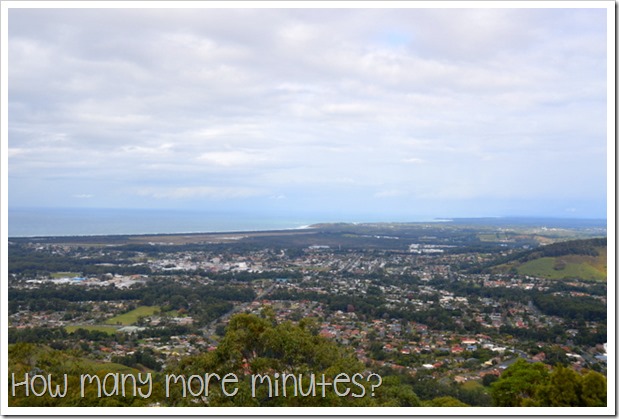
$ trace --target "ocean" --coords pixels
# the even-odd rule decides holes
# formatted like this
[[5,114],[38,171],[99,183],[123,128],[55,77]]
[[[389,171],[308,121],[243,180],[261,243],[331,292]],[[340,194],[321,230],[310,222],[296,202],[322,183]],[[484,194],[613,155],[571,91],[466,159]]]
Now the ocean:
[[49,208],[8,208],[8,237],[64,236],[107,235],[191,233],[244,231],[259,231],[293,229],[319,223],[348,222],[445,222],[459,224],[498,226],[502,225],[525,226],[545,226],[549,228],[565,228],[606,229],[606,219],[574,219],[527,217],[462,218],[440,219],[429,217],[413,217],[404,221],[390,218],[386,214],[382,217],[354,217],[358,219],[343,219],[342,214],[284,215],[271,213],[227,212],[206,211],[137,209]]
[[8,208],[8,237],[15,237],[105,235],[187,233],[237,231],[257,231],[299,228],[325,220],[315,220],[264,214],[226,213],[178,210],[107,209],[77,208],[70,209],[56,208],[51,209],[29,208]]

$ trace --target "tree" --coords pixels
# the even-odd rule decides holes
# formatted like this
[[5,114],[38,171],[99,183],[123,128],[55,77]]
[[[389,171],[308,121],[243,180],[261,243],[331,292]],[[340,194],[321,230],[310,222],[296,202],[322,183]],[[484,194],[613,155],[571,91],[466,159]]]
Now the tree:
[[538,390],[538,403],[542,406],[580,406],[580,395],[582,392],[582,377],[573,370],[562,365],[558,364],[549,376],[548,382],[540,386]]
[[508,367],[497,381],[491,384],[491,394],[496,406],[523,406],[525,402],[529,403],[534,400],[538,386],[546,381],[548,377],[548,371],[544,364],[540,363],[529,363],[523,359],[518,359],[515,363]]
[[431,400],[423,403],[423,406],[432,407],[470,407],[468,405],[455,398],[451,396],[441,396],[443,397],[438,397]]
[[[402,383],[399,377],[383,377],[380,387],[375,387],[372,395],[372,384],[376,385],[377,380],[370,380],[365,367],[350,350],[316,334],[311,321],[305,321],[298,325],[288,321],[277,324],[273,318],[264,318],[249,314],[238,314],[232,317],[218,348],[214,351],[186,358],[167,373],[186,375],[213,373],[221,375],[235,373],[240,380],[237,395],[230,397],[223,395],[219,387],[214,387],[208,397],[199,402],[209,406],[419,406],[419,400],[410,386]],[[294,396],[294,383],[286,382],[286,397],[274,396],[266,385],[256,387],[255,395],[251,393],[250,378],[257,374],[273,376],[277,373],[279,377],[283,374],[304,375],[305,379],[304,386],[308,385],[308,377],[312,374],[319,379],[324,375],[326,381],[333,382],[334,377],[344,373],[351,378],[355,373],[364,378],[357,380],[365,392],[365,397],[352,397],[352,393],[360,394],[361,387],[355,386],[346,396],[339,396],[332,390],[327,390],[324,397],[317,387],[316,396]],[[188,405],[194,402],[182,397],[178,389],[174,389],[168,401],[174,405]]]
[[493,382],[497,381],[499,377],[497,375],[491,374],[485,374],[482,380],[482,384],[487,387],[491,385]]
[[560,364],[556,365],[552,372],[548,372],[543,363],[530,364],[523,360],[519,360],[507,369],[496,382],[491,384],[491,393],[496,406],[540,406],[555,407],[580,406],[585,407],[606,406],[607,400],[606,396],[607,382],[605,376],[593,371],[589,371],[582,375],[570,368]]
[[584,406],[591,407],[600,407],[607,406],[607,381],[606,377],[599,373],[594,371],[589,371],[582,377],[582,391],[581,398]]
[[404,384],[399,376],[388,376],[382,378],[382,383],[380,389],[376,391],[378,395],[376,400],[380,406],[411,407],[416,407],[421,405],[420,401],[410,385]]

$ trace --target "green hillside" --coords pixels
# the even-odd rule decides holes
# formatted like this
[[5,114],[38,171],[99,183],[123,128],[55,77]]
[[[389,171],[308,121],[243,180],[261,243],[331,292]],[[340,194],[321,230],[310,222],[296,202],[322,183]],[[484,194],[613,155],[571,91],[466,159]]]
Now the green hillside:
[[582,256],[579,260],[570,260],[570,257],[544,257],[527,262],[521,265],[516,268],[519,274],[546,278],[551,279],[574,279],[604,281],[606,280],[606,269],[600,269],[597,265],[597,260],[583,260]]
[[[61,393],[66,389],[65,396],[53,397],[49,391],[43,391],[47,388],[42,378],[35,381],[35,390],[42,395],[25,394],[24,386],[16,386],[15,396],[9,391],[9,406],[45,407],[62,406],[143,406],[149,405],[149,400],[141,397],[136,397],[131,394],[133,388],[129,385],[126,396],[112,397],[99,397],[96,386],[92,384],[86,385],[84,395],[81,394],[80,379],[83,374],[97,375],[102,379],[108,374],[127,374],[134,375],[139,374],[139,370],[116,363],[96,361],[78,356],[69,351],[56,350],[47,346],[28,343],[10,344],[8,348],[9,368],[9,386],[11,387],[14,378],[17,383],[24,381],[24,374],[34,375],[38,373],[40,377],[52,378],[54,392],[59,389]],[[64,385],[63,375],[67,373],[67,386]],[[108,390],[113,387],[108,385]]]
[[501,260],[488,269],[492,272],[517,272],[518,274],[551,279],[577,279],[591,281],[607,281],[607,254],[606,239],[590,239],[588,240],[579,240],[556,243],[529,251],[515,254]]

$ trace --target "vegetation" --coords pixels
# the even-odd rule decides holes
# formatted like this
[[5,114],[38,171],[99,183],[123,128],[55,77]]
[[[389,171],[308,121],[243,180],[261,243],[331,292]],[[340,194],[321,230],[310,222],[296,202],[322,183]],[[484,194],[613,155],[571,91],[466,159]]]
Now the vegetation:
[[85,374],[92,374],[102,378],[109,373],[139,374],[138,370],[116,363],[103,363],[75,356],[63,351],[52,349],[46,346],[23,343],[9,345],[8,351],[9,359],[9,388],[11,388],[15,376],[15,383],[23,382],[25,374],[38,374],[46,377],[51,376],[54,386],[59,384],[61,393],[64,387],[63,376],[67,374],[67,390],[64,397],[53,397],[49,392],[44,392],[42,380],[37,380],[35,388],[37,392],[42,393],[41,396],[26,395],[23,386],[16,387],[15,396],[9,397],[9,406],[45,407],[58,406],[146,406],[151,402],[147,399],[133,396],[129,391],[125,396],[111,397],[99,397],[94,386],[86,386],[83,396],[80,391],[80,375]]
[[[25,372],[33,371],[40,374],[51,374],[57,378],[68,373],[69,387],[74,390],[64,398],[42,397],[26,397],[23,389],[10,399],[11,406],[139,406],[157,402],[172,406],[194,406],[198,403],[210,406],[419,406],[420,402],[410,386],[406,384],[397,376],[384,377],[372,397],[372,384],[378,384],[378,378],[367,380],[369,373],[350,351],[317,335],[315,325],[310,321],[302,321],[298,326],[289,322],[275,324],[268,311],[264,317],[242,314],[233,317],[217,350],[185,358],[176,366],[166,370],[165,374],[174,374],[186,376],[202,375],[206,372],[222,375],[233,373],[241,378],[238,393],[232,397],[225,395],[220,387],[213,388],[207,400],[186,396],[178,386],[171,386],[169,398],[163,396],[163,374],[156,375],[153,395],[147,399],[136,397],[98,397],[91,387],[83,399],[79,394],[79,376],[88,372],[102,377],[111,372],[139,373],[134,368],[147,368],[157,371],[162,366],[152,351],[138,351],[131,355],[114,358],[115,363],[102,364],[76,357],[44,346],[22,343],[12,345],[9,349],[10,369],[16,377],[22,377]],[[276,372],[305,376],[326,377],[326,382],[332,383],[334,378],[345,373],[349,378],[358,373],[357,384],[347,383],[352,391],[345,391],[346,383],[342,384],[338,394],[328,386],[323,394],[320,388],[309,396],[291,396],[296,393],[291,382],[286,388],[288,397],[278,397],[265,385],[256,388],[256,394],[252,394],[250,374],[272,375]],[[309,382],[305,381],[306,391]]]
[[[505,370],[498,379],[483,381],[490,387],[491,400],[482,385],[474,382],[458,386],[441,384],[428,374],[420,373],[417,377],[404,376],[388,370],[380,370],[381,382],[371,397],[373,379],[358,380],[358,384],[347,396],[340,396],[332,390],[305,396],[294,395],[298,388],[292,381],[280,388],[277,396],[268,385],[252,386],[250,376],[257,374],[273,377],[275,373],[321,377],[328,377],[328,383],[341,373],[348,376],[369,377],[369,371],[349,350],[319,336],[315,324],[310,320],[303,320],[297,325],[290,322],[276,323],[267,309],[263,316],[240,314],[233,317],[219,346],[215,351],[183,358],[177,365],[155,374],[153,394],[147,399],[133,396],[98,397],[94,388],[88,388],[83,398],[79,393],[79,375],[89,373],[103,377],[110,373],[136,374],[145,368],[155,372],[161,370],[161,362],[152,350],[141,350],[124,357],[115,357],[112,363],[103,364],[44,346],[25,343],[13,344],[9,347],[10,370],[19,378],[26,372],[48,374],[58,377],[68,373],[69,387],[74,390],[62,398],[44,397],[26,397],[22,390],[9,400],[11,406],[142,406],[156,402],[171,406],[193,406],[197,404],[211,406],[417,406],[460,407],[475,405],[516,406],[605,406],[607,382],[604,376],[594,371],[577,372],[557,364],[552,370],[543,363],[529,363],[521,358]],[[164,396],[163,377],[172,374],[185,377],[205,375],[205,371],[222,377],[231,372],[239,377],[238,392],[233,396],[228,395],[218,386],[211,387],[208,398],[187,397],[181,386],[170,386],[170,395]],[[364,397],[352,397],[364,391]]]
[[504,371],[499,380],[491,384],[491,393],[496,406],[548,406],[553,407],[564,406],[576,406],[593,407],[606,406],[607,399],[606,394],[607,384],[605,376],[594,371],[588,371],[580,374],[571,369],[558,365],[551,371],[543,363],[528,363],[521,359]]
[[102,332],[108,334],[113,334],[117,332],[117,328],[112,326],[96,325],[75,325],[73,326],[65,326],[65,330],[69,333],[73,333],[80,329],[91,331],[97,331]]
[[[241,314],[233,317],[217,350],[197,356],[185,358],[173,372],[187,376],[208,371],[222,375],[233,373],[243,378],[237,394],[233,397],[227,397],[218,389],[203,403],[212,406],[419,406],[419,400],[410,387],[401,383],[397,376],[384,379],[375,397],[371,397],[371,380],[359,380],[361,387],[357,386],[344,397],[338,396],[334,390],[328,390],[323,394],[318,390],[315,396],[271,397],[268,386],[260,386],[255,396],[251,395],[250,375],[257,374],[265,375],[282,374],[302,375],[308,379],[312,374],[316,377],[326,376],[329,382],[341,373],[351,377],[356,374],[360,377],[367,377],[366,369],[350,351],[319,336],[315,326],[310,320],[302,321],[297,325],[287,321],[276,325],[268,310],[263,317]],[[192,404],[177,394],[172,404],[180,406]],[[295,395],[295,384],[289,384],[279,394]],[[364,397],[352,396],[364,392]]]
[[527,251],[515,252],[487,263],[482,269],[489,272],[516,272],[520,274],[552,279],[569,279],[576,278],[585,280],[606,281],[607,272],[606,261],[606,238],[597,238],[593,239],[564,241],[538,247]]
[[584,280],[589,280],[606,281],[606,267],[604,266],[603,270],[595,266],[596,262],[596,258],[589,256],[565,256],[563,257],[544,257],[528,261],[522,264],[516,268],[519,274],[547,278],[551,279],[576,278]]
[[140,306],[130,311],[113,317],[105,321],[106,324],[115,325],[132,325],[136,323],[139,319],[143,317],[152,315],[161,310],[159,306]]

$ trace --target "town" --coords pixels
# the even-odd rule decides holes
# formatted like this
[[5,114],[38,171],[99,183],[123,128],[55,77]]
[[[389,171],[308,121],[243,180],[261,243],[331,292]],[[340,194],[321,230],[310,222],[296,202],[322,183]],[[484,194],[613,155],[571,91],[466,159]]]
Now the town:
[[[552,249],[553,243],[571,243],[567,230],[544,231],[502,228],[494,230],[421,225],[396,228],[392,226],[328,226],[317,226],[311,235],[306,231],[251,235],[237,235],[136,237],[128,243],[94,243],[93,239],[14,239],[10,241],[9,341],[46,344],[60,350],[71,350],[92,361],[121,364],[145,371],[165,371],[177,365],[185,357],[216,350],[233,315],[243,313],[271,318],[275,323],[308,321],[317,335],[353,350],[355,357],[369,368],[431,379],[439,387],[467,386],[476,390],[476,397],[459,397],[462,402],[475,405],[491,405],[486,387],[519,359],[553,366],[558,363],[576,370],[606,371],[606,281],[570,272],[576,259],[583,267],[605,250],[605,240],[585,237],[599,237],[600,231],[578,230],[574,234],[590,247],[579,256],[559,252],[550,274],[529,272],[531,262],[513,266],[516,257],[536,249]],[[442,389],[431,387],[427,381],[414,388],[419,398],[430,398]],[[565,279],[552,276],[563,271],[567,272]]]

